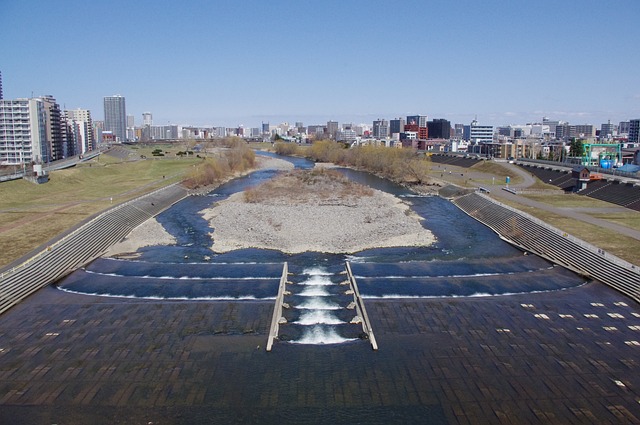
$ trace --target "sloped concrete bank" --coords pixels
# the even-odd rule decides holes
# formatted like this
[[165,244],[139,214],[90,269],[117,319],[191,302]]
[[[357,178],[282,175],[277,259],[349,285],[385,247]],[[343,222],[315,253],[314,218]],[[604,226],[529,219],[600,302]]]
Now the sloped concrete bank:
[[492,229],[503,239],[517,246],[577,272],[590,278],[601,282],[640,302],[640,268],[558,229],[532,216],[500,203],[485,195],[477,192],[453,199],[454,204],[469,215]]

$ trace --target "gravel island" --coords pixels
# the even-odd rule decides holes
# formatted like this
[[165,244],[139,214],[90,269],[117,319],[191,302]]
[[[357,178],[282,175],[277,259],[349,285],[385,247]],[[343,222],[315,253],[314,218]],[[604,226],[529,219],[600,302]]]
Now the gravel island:
[[408,204],[392,195],[351,182],[338,173],[321,168],[310,171],[297,171],[288,173],[249,191],[237,193],[201,212],[214,230],[212,250],[219,253],[246,248],[273,249],[288,253],[299,253],[309,251],[332,253],[352,253],[373,248],[405,246],[429,246],[436,240],[433,234],[422,226],[419,217],[412,212]]

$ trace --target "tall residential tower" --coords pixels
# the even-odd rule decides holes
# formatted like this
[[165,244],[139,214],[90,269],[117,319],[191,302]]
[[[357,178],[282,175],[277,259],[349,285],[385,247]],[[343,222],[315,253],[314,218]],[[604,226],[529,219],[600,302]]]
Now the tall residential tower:
[[111,131],[118,142],[125,142],[127,139],[127,119],[125,103],[125,97],[118,95],[104,97],[104,126],[106,131]]

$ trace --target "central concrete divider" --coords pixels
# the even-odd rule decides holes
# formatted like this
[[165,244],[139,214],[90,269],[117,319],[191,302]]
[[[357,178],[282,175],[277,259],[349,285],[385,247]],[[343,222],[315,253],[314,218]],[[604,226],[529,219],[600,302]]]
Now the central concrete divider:
[[363,331],[367,336],[372,346],[373,350],[377,350],[378,346],[373,332],[366,309],[358,288],[356,280],[352,272],[349,262],[346,262],[346,268],[349,284],[353,293],[354,301],[354,305],[357,315],[354,319],[353,323],[361,323]]
[[282,310],[285,305],[283,299],[286,292],[286,285],[288,282],[288,264],[286,261],[283,266],[283,270],[279,285],[278,292],[275,303],[272,318],[270,330],[266,347],[266,351],[271,351],[275,338],[277,338],[279,330],[279,325],[286,322],[282,315]]

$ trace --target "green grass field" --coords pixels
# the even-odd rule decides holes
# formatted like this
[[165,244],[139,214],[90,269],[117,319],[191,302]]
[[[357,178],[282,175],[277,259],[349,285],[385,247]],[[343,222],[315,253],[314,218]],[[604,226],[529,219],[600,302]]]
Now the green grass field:
[[[185,173],[202,160],[195,158],[168,158],[127,161],[108,155],[102,155],[100,158],[68,169],[52,172],[48,183],[38,185],[22,180],[0,183],[0,244],[3,248],[0,252],[0,266],[6,265],[17,259],[81,222],[88,217],[113,205],[136,197],[160,187],[182,180]],[[135,152],[133,157],[138,157]]]

